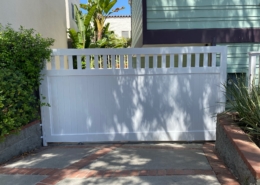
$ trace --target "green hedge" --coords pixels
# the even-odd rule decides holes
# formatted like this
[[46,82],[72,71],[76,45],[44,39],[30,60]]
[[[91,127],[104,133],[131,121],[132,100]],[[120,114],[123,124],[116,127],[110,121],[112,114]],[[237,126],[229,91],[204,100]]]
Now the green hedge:
[[49,38],[43,38],[32,29],[25,29],[21,27],[17,32],[9,26],[3,27],[0,23],[0,139],[11,131],[19,129],[22,126],[27,124],[31,121],[38,118],[39,114],[39,108],[40,102],[36,94],[40,85],[41,77],[40,73],[43,67],[43,59],[49,59],[51,52],[50,46],[53,44],[54,40]]

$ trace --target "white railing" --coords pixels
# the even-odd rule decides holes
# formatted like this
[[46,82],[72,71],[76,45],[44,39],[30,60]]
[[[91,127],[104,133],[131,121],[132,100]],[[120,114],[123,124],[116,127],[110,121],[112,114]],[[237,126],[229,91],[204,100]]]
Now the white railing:
[[[253,52],[249,52],[249,65],[247,77],[248,77],[248,87],[251,88],[252,86],[253,81],[256,77],[256,72],[257,66],[259,66],[260,62],[260,51],[251,51]],[[258,75],[260,74],[258,70]],[[260,80],[259,76],[258,79],[259,80]],[[257,63],[258,61],[258,64]]]
[[221,68],[226,68],[226,63],[220,64],[221,59],[222,55],[219,54],[223,52],[225,47],[215,46],[217,47],[192,47],[158,48],[139,48],[117,49],[85,49],[81,50],[71,49],[54,49],[52,54],[51,61],[46,66],[46,70],[78,70],[109,69],[153,69],[157,68],[182,69],[187,68]]

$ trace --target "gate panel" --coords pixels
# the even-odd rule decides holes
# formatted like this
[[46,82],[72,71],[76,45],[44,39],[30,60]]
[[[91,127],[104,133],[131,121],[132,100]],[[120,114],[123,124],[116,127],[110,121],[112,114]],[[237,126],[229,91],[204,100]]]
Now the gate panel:
[[145,68],[140,65],[134,69],[125,68],[115,69],[102,68],[79,70],[75,69],[59,70],[54,69],[44,70],[45,77],[40,89],[45,96],[52,107],[42,107],[42,113],[45,145],[48,142],[92,142],[115,141],[183,141],[206,140],[215,140],[216,121],[214,115],[224,110],[224,104],[218,103],[226,101],[221,86],[225,81],[226,75],[225,59],[226,51],[226,47],[189,47],[187,48],[160,48],[160,50],[151,48],[147,49],[89,50],[58,50],[53,52],[53,55],[93,55],[97,52],[107,55],[115,54],[117,51],[121,55],[136,53],[136,55],[170,55],[174,58],[174,54],[214,53],[210,56],[215,56],[220,55],[219,62],[216,66],[202,65],[189,66],[183,67],[182,65],[176,66]]

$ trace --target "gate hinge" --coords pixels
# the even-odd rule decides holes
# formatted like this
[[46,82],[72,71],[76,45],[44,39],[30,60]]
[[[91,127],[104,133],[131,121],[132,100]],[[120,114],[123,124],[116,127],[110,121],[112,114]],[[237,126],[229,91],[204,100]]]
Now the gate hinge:
[[41,139],[43,139],[43,136],[41,136]]
[[40,127],[42,127],[42,124],[40,124]]

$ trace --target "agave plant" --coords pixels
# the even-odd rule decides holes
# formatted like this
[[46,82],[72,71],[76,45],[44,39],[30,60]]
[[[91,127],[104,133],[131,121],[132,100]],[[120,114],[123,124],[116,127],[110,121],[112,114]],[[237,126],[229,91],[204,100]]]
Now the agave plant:
[[232,83],[232,85],[224,85],[224,86],[226,90],[226,96],[229,103],[230,107],[228,111],[234,111],[238,112],[239,116],[239,124],[248,134],[253,135],[259,137],[260,135],[260,90],[259,86],[255,85],[255,83],[252,83],[252,85],[249,90],[247,86],[245,84],[245,78],[241,77],[243,78],[237,78],[236,83]]

